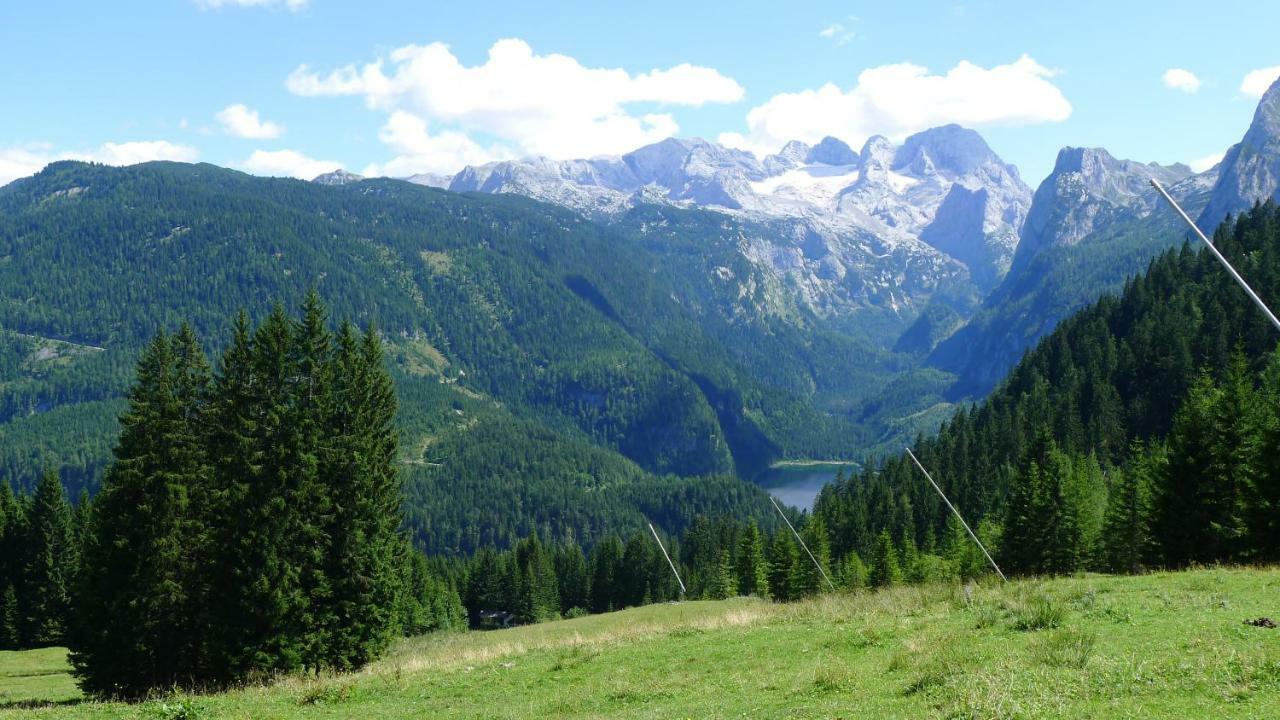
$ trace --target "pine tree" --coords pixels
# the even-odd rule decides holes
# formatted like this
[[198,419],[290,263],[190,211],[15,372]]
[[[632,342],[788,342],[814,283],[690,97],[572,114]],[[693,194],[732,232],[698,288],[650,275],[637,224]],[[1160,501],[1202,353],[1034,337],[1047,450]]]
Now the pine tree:
[[[24,534],[22,523],[23,519],[21,509],[7,480],[0,478],[0,589],[17,586],[21,564],[20,559],[21,539]],[[16,644],[17,640],[12,641]]]
[[770,544],[768,563],[768,581],[770,594],[775,600],[784,602],[795,599],[791,593],[790,579],[798,559],[798,549],[788,530],[779,530],[773,537]]
[[865,564],[856,551],[850,551],[840,564],[836,579],[837,585],[847,590],[860,590],[866,588],[868,583],[868,570]]
[[590,610],[596,613],[605,612],[620,608],[617,580],[623,556],[623,548],[621,542],[614,536],[609,536],[602,539],[593,549],[591,556]]
[[755,521],[751,519],[740,537],[736,559],[735,572],[738,593],[747,596],[769,597],[768,575],[768,566],[764,556],[764,545],[762,536]]
[[556,553],[555,567],[560,599],[560,606],[565,613],[575,610],[586,610],[590,602],[588,569],[586,559],[580,546],[575,542],[570,541],[558,547]]
[[651,557],[651,541],[644,534],[637,532],[626,543],[621,564],[615,581],[618,585],[619,595],[623,607],[633,607],[645,604],[649,595],[649,574],[652,566]]
[[[312,515],[324,524],[316,539],[328,547],[317,574],[330,593],[332,608],[323,620],[329,628],[318,636],[328,653],[323,656],[326,665],[337,668],[360,667],[382,651],[394,636],[394,616],[388,611],[398,603],[400,568],[410,551],[400,531],[402,492],[397,468],[397,436],[393,425],[396,411],[396,399],[376,329],[371,327],[358,340],[352,324],[342,323],[327,369],[317,364],[312,372],[313,405],[322,417],[322,451],[311,503]],[[301,347],[326,346],[332,341],[321,330],[324,311],[313,296],[304,309]],[[325,358],[319,349],[312,353]]]
[[552,559],[547,553],[544,546],[536,534],[518,543],[514,553],[514,559],[519,572],[518,598],[514,610],[518,620],[522,623],[533,623],[556,618],[560,615],[559,597]]
[[21,638],[19,628],[19,611],[16,590],[12,584],[7,584],[0,592],[0,650],[15,650],[21,648]]
[[886,529],[878,535],[874,549],[868,580],[870,585],[877,588],[890,586],[898,584],[902,581],[902,573],[899,561],[898,551],[894,546],[892,539]]
[[1240,551],[1245,528],[1241,492],[1247,486],[1248,456],[1240,450],[1249,444],[1246,422],[1250,416],[1247,406],[1250,396],[1239,360],[1232,360],[1225,389],[1217,386],[1209,375],[1201,374],[1175,416],[1168,440],[1168,460],[1154,490],[1155,509],[1152,530],[1159,541],[1164,562],[1174,567],[1193,562],[1210,562],[1231,557]]
[[205,600],[209,595],[201,582],[207,545],[204,518],[208,471],[201,435],[209,369],[189,327],[175,337],[157,336],[138,363],[138,382],[130,392],[128,409],[121,419],[122,432],[84,535],[84,571],[72,641],[72,662],[85,690],[96,695],[128,697],[142,696],[151,688],[193,683],[204,674]]
[[1151,543],[1149,523],[1150,513],[1150,479],[1162,471],[1158,467],[1164,463],[1163,446],[1156,446],[1147,451],[1136,447],[1134,453],[1137,458],[1127,469],[1117,474],[1107,508],[1102,536],[1103,552],[1106,569],[1113,572],[1136,573],[1142,571]]
[[1244,492],[1243,505],[1247,526],[1249,554],[1255,559],[1270,563],[1280,559],[1280,460],[1280,394],[1280,350],[1272,354],[1262,378],[1262,385],[1248,421],[1252,439],[1245,450],[1249,459],[1247,482]]
[[71,510],[64,496],[62,485],[56,472],[47,470],[36,488],[28,515],[26,542],[27,550],[20,597],[26,607],[21,607],[20,629],[24,646],[45,646],[64,643],[69,618],[71,585],[74,579],[70,565],[72,546]]
[[809,550],[807,554],[802,547],[792,568],[789,593],[792,599],[809,597],[817,594],[826,588],[826,582],[820,569],[814,560],[824,569],[830,565],[830,543],[826,528],[821,516],[811,515],[801,531],[801,536]]
[[709,576],[705,595],[706,599],[721,600],[737,595],[737,589],[734,576],[732,560],[727,550],[721,552],[720,561],[713,568]]
[[464,603],[469,614],[470,625],[477,628],[480,624],[480,613],[487,611],[510,611],[512,608],[506,607],[504,567],[498,554],[491,546],[485,546],[474,556],[467,582]]

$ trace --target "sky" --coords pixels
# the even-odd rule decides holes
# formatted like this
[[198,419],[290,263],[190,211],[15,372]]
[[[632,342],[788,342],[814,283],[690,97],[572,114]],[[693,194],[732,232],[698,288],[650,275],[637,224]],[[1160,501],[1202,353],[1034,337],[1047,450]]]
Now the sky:
[[308,178],[337,168],[368,175],[450,174],[469,164],[536,155],[560,159],[622,153],[672,135],[707,138],[765,155],[793,138],[813,143],[830,134],[857,148],[873,133],[898,141],[911,133],[952,121],[976,129],[1034,187],[1049,173],[1061,146],[1105,147],[1117,157],[1206,168],[1244,134],[1261,93],[1280,73],[1280,3],[1258,2],[917,2],[724,3],[652,0],[643,3],[380,0],[62,0],[55,2],[0,1],[0,184],[32,174],[51,161],[71,158],[125,165],[155,159],[209,162],[258,174]]

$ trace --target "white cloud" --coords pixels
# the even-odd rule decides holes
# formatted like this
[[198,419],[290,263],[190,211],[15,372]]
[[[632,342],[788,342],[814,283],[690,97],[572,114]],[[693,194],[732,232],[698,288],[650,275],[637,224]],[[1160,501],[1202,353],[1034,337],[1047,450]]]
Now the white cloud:
[[515,157],[503,147],[483,147],[463,133],[456,131],[445,131],[435,134],[430,133],[426,122],[417,116],[405,111],[394,111],[380,132],[378,137],[397,157],[386,163],[369,165],[362,172],[365,176],[374,177],[382,176],[401,177],[422,173],[451,174],[466,165],[479,165],[493,160],[508,159]]
[[851,30],[847,30],[844,24],[838,22],[829,24],[819,31],[818,35],[823,38],[834,40],[837,45],[844,45],[856,38],[856,33]]
[[1224,157],[1224,152],[1219,152],[1204,157],[1193,160],[1188,163],[1192,170],[1198,173],[1208,170],[1218,164]]
[[284,132],[284,128],[276,123],[261,120],[257,111],[249,108],[243,104],[233,104],[218,112],[216,117],[222,127],[224,133],[245,139],[271,139],[279,137]]
[[[479,157],[477,136],[494,139],[485,151],[491,158],[502,154],[535,155],[565,158],[624,152],[675,134],[679,127],[673,116],[659,107],[637,111],[632,105],[697,107],[709,103],[728,103],[740,100],[745,92],[737,82],[711,68],[683,64],[634,75],[622,69],[586,68],[574,58],[558,54],[536,55],[522,39],[501,39],[492,46],[485,63],[466,67],[444,43],[405,46],[360,67],[351,65],[322,74],[302,65],[287,77],[287,89],[299,96],[362,96],[368,107],[391,115],[381,138],[390,146],[410,144],[443,153],[433,165],[439,169],[464,156]],[[417,119],[412,127],[406,115]]]
[[1245,96],[1257,98],[1261,97],[1280,76],[1280,65],[1253,70],[1245,75],[1240,86],[1240,90]]
[[815,90],[779,94],[749,111],[747,118],[748,134],[726,133],[720,136],[721,142],[763,154],[775,151],[791,139],[813,143],[828,135],[836,136],[857,147],[873,134],[883,134],[897,141],[909,134],[940,125],[956,123],[970,127],[1029,124],[1064,121],[1073,109],[1058,87],[1050,81],[1057,74],[1025,55],[1012,63],[986,69],[963,60],[944,75],[930,75],[926,68],[909,63],[887,65],[863,70],[854,86],[846,91],[831,82]]
[[192,162],[200,155],[195,148],[163,141],[135,141],[119,143],[108,142],[93,150],[83,151],[54,151],[48,143],[0,148],[0,186],[15,179],[35,174],[50,163],[61,160],[76,160],[123,166],[157,160]]
[[1162,77],[1162,81],[1166,88],[1178,90],[1190,94],[1196,93],[1199,89],[1201,85],[1201,81],[1193,72],[1180,68],[1172,68],[1165,71]]
[[309,0],[195,0],[196,4],[205,9],[219,9],[225,7],[274,7],[281,6],[290,11],[299,11],[307,6]]
[[314,159],[298,151],[285,149],[276,151],[257,150],[237,167],[253,174],[278,177],[291,177],[308,180],[312,179],[319,175],[343,168],[342,162]]

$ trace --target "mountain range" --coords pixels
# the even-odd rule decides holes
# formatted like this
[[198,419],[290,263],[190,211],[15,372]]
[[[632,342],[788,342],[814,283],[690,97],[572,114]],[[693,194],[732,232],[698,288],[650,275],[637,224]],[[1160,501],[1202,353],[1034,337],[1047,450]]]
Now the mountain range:
[[794,142],[765,159],[701,140],[667,140],[618,157],[571,161],[534,159],[467,168],[450,178],[368,179],[337,171],[308,182],[261,178],[206,164],[152,163],[122,168],[63,161],[0,189],[0,474],[29,487],[44,467],[57,467],[72,490],[93,489],[109,454],[132,364],[151,334],[186,319],[216,349],[239,307],[260,318],[275,300],[294,304],[314,286],[338,316],[376,323],[387,338],[401,402],[402,459],[409,482],[407,514],[421,544],[445,552],[466,552],[540,531],[586,539],[656,517],[676,532],[701,508],[762,507],[763,494],[742,481],[778,460],[862,458],[937,427],[962,402],[986,395],[1029,348],[1073,311],[1120,287],[1162,250],[1185,241],[1186,231],[1148,188],[1158,178],[1209,227],[1219,219],[1277,194],[1280,163],[1280,85],[1267,92],[1243,141],[1209,172],[1119,160],[1102,149],[1067,148],[1034,194],[974,131],[948,125],[892,142],[872,137],[857,151],[833,137],[811,146]]
[[564,161],[534,158],[468,167],[451,177],[417,176],[408,180],[456,191],[518,194],[568,207],[604,222],[622,222],[630,208],[656,203],[709,209],[744,222],[740,253],[787,288],[798,302],[832,325],[864,338],[877,348],[925,356],[925,364],[957,376],[946,394],[951,400],[984,395],[1035,342],[1073,311],[1118,288],[1161,250],[1184,239],[1174,216],[1164,212],[1149,181],[1160,180],[1208,233],[1224,218],[1276,194],[1280,176],[1280,95],[1274,86],[1263,96],[1245,138],[1226,153],[1221,164],[1199,174],[1180,164],[1168,166],[1117,159],[1103,148],[1062,148],[1051,173],[1032,194],[1015,168],[999,158],[978,133],[952,124],[911,135],[898,146],[880,135],[867,140],[859,152],[833,136],[811,146],[795,140],[766,158],[699,139],[668,139],[620,156]]

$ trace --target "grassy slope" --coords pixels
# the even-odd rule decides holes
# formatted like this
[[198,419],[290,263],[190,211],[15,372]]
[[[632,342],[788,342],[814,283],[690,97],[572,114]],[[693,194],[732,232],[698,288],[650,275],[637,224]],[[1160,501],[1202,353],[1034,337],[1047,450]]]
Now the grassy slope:
[[[388,658],[359,675],[316,680],[294,679],[226,694],[133,705],[72,704],[42,708],[18,707],[15,715],[47,718],[168,717],[359,718],[426,717],[1025,717],[1029,718],[1154,717],[1254,718],[1280,716],[1280,631],[1245,626],[1243,619],[1280,613],[1280,570],[1209,569],[1131,578],[1097,576],[977,587],[970,593],[954,587],[902,588],[875,594],[830,596],[790,606],[743,599],[658,606],[498,632],[432,636],[403,641]],[[0,655],[0,695],[9,701],[67,698],[67,676],[52,675],[12,682],[23,666],[48,669],[51,652]],[[1061,614],[1057,628],[1018,629],[1045,604]]]

